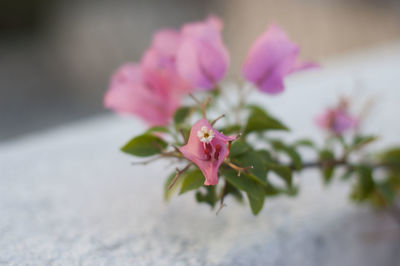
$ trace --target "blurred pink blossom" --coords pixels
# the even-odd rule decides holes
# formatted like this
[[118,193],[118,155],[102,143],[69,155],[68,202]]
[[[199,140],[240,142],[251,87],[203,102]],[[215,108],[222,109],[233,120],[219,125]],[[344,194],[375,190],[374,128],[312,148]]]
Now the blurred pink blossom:
[[190,23],[183,26],[181,32],[181,42],[177,54],[177,69],[180,75],[190,83],[194,88],[207,90],[213,89],[216,83],[223,78],[226,73],[229,62],[229,56],[227,50],[222,41],[221,33],[222,27],[222,22],[217,18],[212,16],[205,20],[206,21]]
[[189,139],[187,144],[179,149],[186,158],[191,161],[199,167],[205,177],[204,185],[214,185],[218,184],[218,169],[225,159],[229,154],[229,150],[227,147],[228,142],[233,141],[236,137],[228,137],[214,129],[206,119],[201,119],[194,124],[191,130]]
[[327,110],[315,119],[316,123],[319,127],[335,134],[341,134],[348,130],[356,127],[358,123],[357,119],[348,113],[346,109],[340,107],[327,109]]
[[272,94],[281,93],[284,89],[284,77],[296,71],[317,67],[319,66],[312,62],[303,62],[298,59],[298,55],[300,49],[298,45],[290,40],[286,34],[281,28],[274,24],[273,24],[253,43],[246,57],[242,70],[244,77],[256,86],[262,91]]
[[[119,113],[126,113],[138,115],[150,125],[166,125],[179,105],[179,99],[180,95],[176,90],[172,90],[168,79],[163,79],[156,75],[149,73],[144,77],[143,72],[139,65],[131,63],[124,65],[117,70],[112,77],[109,88],[104,98],[104,106],[113,110]],[[150,83],[146,82],[147,79],[153,81]]]
[[[172,90],[177,90],[183,92],[187,92],[191,90],[190,84],[179,75],[176,69],[176,54],[180,45],[181,36],[177,30],[165,29],[155,33],[153,37],[152,45],[144,54],[141,61],[141,66],[146,82],[150,83],[155,86],[159,86],[156,82],[168,82]],[[153,77],[157,76],[157,78]]]

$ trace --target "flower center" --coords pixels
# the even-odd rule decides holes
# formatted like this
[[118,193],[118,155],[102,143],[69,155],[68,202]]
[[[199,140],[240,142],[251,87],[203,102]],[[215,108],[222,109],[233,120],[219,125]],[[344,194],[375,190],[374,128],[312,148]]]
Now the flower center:
[[210,128],[206,128],[208,127],[204,126],[197,132],[197,136],[198,136],[200,141],[204,143],[210,143],[214,137],[214,131]]

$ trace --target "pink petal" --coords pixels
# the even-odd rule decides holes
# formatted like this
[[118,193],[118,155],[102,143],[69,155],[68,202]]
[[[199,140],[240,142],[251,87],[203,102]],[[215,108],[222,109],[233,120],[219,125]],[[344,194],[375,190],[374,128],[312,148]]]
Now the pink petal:
[[180,44],[180,34],[177,30],[171,29],[165,29],[159,31],[154,34],[152,44],[152,48],[153,48],[158,51],[163,55],[169,57],[173,57],[175,56],[177,51]]
[[184,25],[182,29],[182,42],[177,54],[177,69],[179,74],[195,87],[205,89],[212,89],[217,81],[223,78],[226,72],[229,61],[229,56],[227,51],[222,42],[221,32],[220,31],[222,26],[216,18],[210,18],[204,22],[197,22]]
[[254,42],[249,51],[243,66],[242,70],[244,77],[258,87],[262,91],[269,93],[278,93],[284,90],[284,81],[285,76],[297,70],[306,69],[312,67],[311,63],[300,63],[297,59],[299,51],[299,46],[290,40],[286,34],[281,28],[274,24],[273,24]]
[[141,71],[139,66],[134,64],[126,64],[116,71],[112,78],[109,88],[104,98],[104,105],[108,108],[120,113],[137,115],[151,125],[164,125],[168,122],[179,105],[179,98],[174,94],[172,94],[164,89],[162,82],[160,82],[160,88],[150,88],[144,83],[143,74]]
[[204,126],[212,130],[212,128],[209,122],[205,119],[201,119],[194,124],[191,130],[188,142],[187,144],[179,149],[186,158],[191,161],[199,167],[205,177],[204,185],[216,185],[218,182],[218,170],[220,166],[228,155],[229,151],[226,146],[228,141],[233,140],[233,137],[227,137],[214,129],[214,137],[210,143],[210,145],[214,148],[218,146],[220,147],[218,158],[211,156],[212,159],[208,159],[204,152],[204,144],[198,139],[197,132]]

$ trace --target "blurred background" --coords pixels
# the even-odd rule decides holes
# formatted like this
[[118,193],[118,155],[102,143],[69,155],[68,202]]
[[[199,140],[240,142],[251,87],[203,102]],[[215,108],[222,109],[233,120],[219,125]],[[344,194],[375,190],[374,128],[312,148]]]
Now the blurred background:
[[102,97],[107,88],[109,76],[118,66],[127,61],[137,61],[150,42],[153,31],[165,27],[178,27],[185,22],[204,19],[209,14],[220,16],[225,22],[224,39],[232,55],[231,72],[237,72],[251,42],[262,32],[270,22],[276,22],[286,29],[290,36],[303,47],[302,56],[309,59],[324,60],[362,49],[381,45],[400,39],[400,0],[221,0],[217,1],[175,0],[164,1],[138,0],[134,1],[114,0],[105,1],[75,0],[64,1],[58,0],[19,0],[7,1],[1,0],[0,5],[0,141],[106,112],[102,106]]

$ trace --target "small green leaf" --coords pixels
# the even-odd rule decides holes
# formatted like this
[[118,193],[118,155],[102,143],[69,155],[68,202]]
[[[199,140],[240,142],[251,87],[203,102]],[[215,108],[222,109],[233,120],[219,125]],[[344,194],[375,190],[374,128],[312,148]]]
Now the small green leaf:
[[164,197],[165,201],[168,201],[172,195],[176,190],[178,186],[179,180],[179,178],[176,184],[170,189],[168,189],[170,184],[176,175],[175,171],[174,173],[171,173],[165,182],[164,187]]
[[242,167],[251,167],[249,166],[253,167],[247,171],[251,172],[258,181],[264,184],[266,184],[266,179],[267,169],[264,161],[265,159],[263,154],[253,150],[250,150],[245,153],[241,154],[241,155],[234,158],[232,158],[232,161]]
[[319,154],[319,157],[322,162],[322,173],[324,178],[324,182],[327,184],[330,182],[333,176],[335,168],[331,163],[335,158],[333,152],[329,150],[325,149],[323,150],[321,150]]
[[169,131],[170,130],[166,127],[162,126],[156,126],[152,127],[145,132],[147,133],[151,133],[155,132],[160,133],[168,133]]
[[187,173],[183,178],[183,180],[180,192],[179,191],[179,195],[180,195],[186,192],[197,189],[203,185],[205,179],[203,174],[202,173],[199,169],[197,169]]
[[251,132],[261,132],[269,130],[288,130],[288,128],[277,119],[271,116],[258,106],[251,106],[249,107],[251,111],[248,120],[244,133],[247,134]]
[[380,157],[381,157],[381,159],[382,163],[390,165],[396,166],[396,165],[400,167],[400,147],[394,147],[383,152]]
[[266,163],[267,169],[272,171],[275,173],[284,180],[287,186],[290,187],[292,186],[292,171],[289,166],[280,165],[270,161],[269,161],[267,162]]
[[242,193],[238,189],[228,182],[226,182],[225,195],[232,195],[237,201],[242,202],[243,202],[243,197]]
[[235,157],[243,154],[247,152],[251,149],[251,146],[243,140],[236,140],[238,141],[234,141],[231,146],[229,155],[231,159]]
[[343,180],[347,180],[354,174],[354,170],[352,168],[348,168],[350,169],[347,169],[344,173],[341,178]]
[[315,145],[312,140],[306,139],[301,139],[297,141],[294,144],[295,147],[304,147],[315,148]]
[[241,126],[237,124],[233,124],[235,125],[232,125],[222,128],[219,130],[220,132],[225,134],[226,135],[237,134],[241,132]]
[[190,113],[191,109],[192,108],[187,106],[183,106],[179,108],[178,108],[175,113],[173,119],[174,119],[174,123],[178,125],[183,123]]
[[196,201],[206,203],[209,204],[213,209],[217,201],[216,188],[216,186],[205,186],[204,188],[206,189],[206,193],[199,191],[196,192]]
[[290,158],[293,165],[296,170],[300,170],[302,167],[302,160],[299,154],[293,146],[287,145],[281,141],[279,140],[272,140],[271,143],[275,149],[284,153]]
[[375,188],[375,183],[372,176],[372,170],[369,166],[365,165],[361,165],[357,167],[357,169],[358,181],[356,185],[353,190],[352,195],[351,195],[353,199],[360,202],[365,200],[371,195]]
[[351,149],[359,149],[363,147],[368,144],[369,144],[374,141],[378,139],[377,138],[376,136],[362,136],[359,135],[355,136]]
[[253,214],[256,215],[260,212],[263,206],[264,202],[265,194],[263,186],[257,183],[245,174],[238,176],[235,171],[229,170],[224,173],[226,180],[235,187],[240,190],[245,191],[248,197],[251,209]]
[[129,141],[126,145],[121,148],[122,151],[129,154],[141,157],[151,156],[159,153],[164,149],[167,147],[167,143],[165,141],[158,137],[151,134],[145,134],[138,136]]

